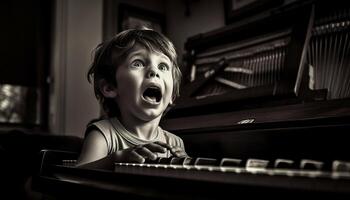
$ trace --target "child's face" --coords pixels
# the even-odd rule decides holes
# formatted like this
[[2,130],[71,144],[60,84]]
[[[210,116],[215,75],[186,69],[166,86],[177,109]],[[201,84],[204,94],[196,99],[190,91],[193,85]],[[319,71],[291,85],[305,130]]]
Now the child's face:
[[121,114],[122,118],[126,116],[131,116],[143,121],[149,121],[161,116],[164,111],[172,100],[173,84],[172,69],[173,65],[169,58],[162,53],[150,51],[140,45],[136,45],[126,59],[123,65],[119,66],[116,73],[117,91],[116,101],[117,101]]

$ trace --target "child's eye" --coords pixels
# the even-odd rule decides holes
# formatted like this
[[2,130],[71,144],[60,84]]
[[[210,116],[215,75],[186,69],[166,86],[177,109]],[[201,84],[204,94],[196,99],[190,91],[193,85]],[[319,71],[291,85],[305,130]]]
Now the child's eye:
[[169,66],[168,65],[164,63],[160,63],[158,66],[159,70],[164,71],[168,71],[169,70]]
[[134,60],[131,64],[131,67],[140,68],[140,67],[144,67],[145,66],[143,61],[142,61],[138,59]]

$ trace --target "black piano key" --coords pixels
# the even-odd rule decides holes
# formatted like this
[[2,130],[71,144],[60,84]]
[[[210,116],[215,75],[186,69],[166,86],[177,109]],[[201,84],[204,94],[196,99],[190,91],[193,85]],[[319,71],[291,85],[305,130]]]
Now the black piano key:
[[248,159],[246,163],[246,168],[254,168],[265,169],[267,168],[269,164],[269,160],[257,159]]
[[152,160],[148,158],[147,157],[144,163],[147,164],[158,164],[159,162],[159,158],[160,160],[159,156],[157,159],[153,160]]
[[220,162],[219,166],[224,167],[243,167],[244,164],[243,163],[242,159],[225,158],[224,158],[222,158]]
[[167,157],[161,157],[156,160],[158,160],[158,164],[165,164],[170,165],[171,161],[173,157],[165,158]]
[[183,165],[186,166],[190,165],[194,165],[195,161],[195,159],[190,157],[185,157],[183,161]]
[[209,166],[218,166],[218,160],[213,158],[209,158],[199,157],[195,159],[194,165],[197,166],[204,166],[202,165]]
[[194,159],[190,157],[168,157],[170,158],[162,157],[158,157],[158,158],[154,160],[148,159],[146,159],[145,164],[156,164],[173,165],[194,165],[195,159]]
[[322,170],[324,165],[324,162],[316,160],[304,159],[303,158],[300,162],[300,169],[309,170]]
[[186,158],[187,157],[172,157],[171,162],[170,160],[170,164],[175,165],[183,165]]
[[335,172],[341,172],[350,173],[350,161],[344,161],[338,160],[334,160],[332,164],[332,171]]
[[274,166],[272,166],[276,169],[297,169],[298,167],[295,161],[288,159],[276,159],[274,163]]

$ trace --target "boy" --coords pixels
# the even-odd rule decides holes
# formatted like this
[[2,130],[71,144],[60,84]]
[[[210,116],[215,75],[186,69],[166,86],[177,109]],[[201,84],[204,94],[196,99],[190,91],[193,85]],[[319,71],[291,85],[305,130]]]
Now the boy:
[[173,102],[179,93],[181,73],[177,64],[177,55],[173,44],[163,35],[152,30],[141,30],[131,29],[119,33],[108,42],[101,44],[97,47],[92,65],[88,73],[89,82],[93,79],[95,94],[108,117],[102,120],[89,124],[87,128],[83,147],[76,166],[113,169],[115,162],[131,162],[144,163],[146,159],[155,160],[159,157],[166,157],[175,156],[180,157],[187,156],[182,139],[166,131],[159,127],[160,120],[165,111]]

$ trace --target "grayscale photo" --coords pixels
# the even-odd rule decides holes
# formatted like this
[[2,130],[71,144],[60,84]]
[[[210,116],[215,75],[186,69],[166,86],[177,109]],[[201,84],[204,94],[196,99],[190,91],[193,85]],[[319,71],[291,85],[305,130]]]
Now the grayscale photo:
[[0,56],[0,199],[39,200],[84,199],[169,200],[210,200],[244,198],[293,199],[350,199],[350,1],[332,0],[79,0],[6,0],[0,2],[1,16],[0,38],[2,46]]

